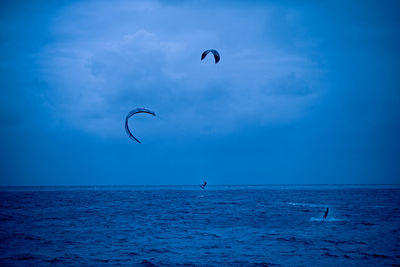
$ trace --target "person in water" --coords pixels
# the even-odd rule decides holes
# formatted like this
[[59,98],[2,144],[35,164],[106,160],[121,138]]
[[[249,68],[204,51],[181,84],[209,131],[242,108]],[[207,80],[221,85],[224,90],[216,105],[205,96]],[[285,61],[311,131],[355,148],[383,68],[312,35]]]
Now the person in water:
[[329,208],[327,208],[323,217],[325,219],[326,219],[329,211]]

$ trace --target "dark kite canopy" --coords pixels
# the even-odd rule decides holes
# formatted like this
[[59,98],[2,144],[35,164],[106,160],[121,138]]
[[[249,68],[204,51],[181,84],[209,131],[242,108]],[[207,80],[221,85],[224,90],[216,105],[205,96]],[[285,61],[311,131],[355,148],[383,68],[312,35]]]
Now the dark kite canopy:
[[201,56],[201,60],[203,60],[207,55],[207,54],[211,52],[214,56],[215,60],[215,64],[219,62],[220,60],[220,56],[218,52],[219,51],[217,51],[213,49],[209,49],[209,50],[204,51]]
[[154,116],[156,116],[156,114],[152,111],[149,110],[145,108],[136,108],[128,113],[126,117],[125,124],[125,128],[126,132],[130,138],[138,142],[138,143],[142,143],[135,137],[134,137],[129,128],[128,123],[128,119],[132,116],[138,113],[146,113],[150,114]]

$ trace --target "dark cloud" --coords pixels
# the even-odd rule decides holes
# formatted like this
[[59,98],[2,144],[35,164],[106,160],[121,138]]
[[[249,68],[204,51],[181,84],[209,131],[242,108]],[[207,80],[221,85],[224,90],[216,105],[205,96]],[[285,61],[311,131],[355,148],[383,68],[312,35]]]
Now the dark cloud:
[[[5,147],[0,154],[2,172],[8,177],[2,184],[97,184],[101,183],[140,184],[144,182],[138,177],[146,177],[148,183],[195,183],[197,178],[207,175],[217,183],[296,183],[399,183],[400,169],[396,161],[399,157],[400,101],[398,68],[400,64],[400,33],[399,4],[395,1],[369,1],[361,3],[338,1],[254,1],[221,1],[214,3],[207,1],[121,1],[41,2],[18,2],[2,4],[0,19],[0,126],[1,146]],[[123,120],[128,110],[141,106],[149,107],[159,115],[152,120],[135,118],[132,122],[144,145],[134,146],[124,134]],[[217,48],[223,58],[216,66],[211,60],[200,61],[201,52],[209,48]]]

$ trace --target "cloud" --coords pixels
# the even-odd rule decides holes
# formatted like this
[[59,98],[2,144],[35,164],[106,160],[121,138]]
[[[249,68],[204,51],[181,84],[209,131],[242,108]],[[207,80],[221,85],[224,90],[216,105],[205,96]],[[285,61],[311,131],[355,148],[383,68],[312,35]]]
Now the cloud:
[[[188,178],[208,172],[217,178],[228,177],[225,181],[243,183],[243,176],[257,183],[282,182],[397,182],[399,175],[398,159],[399,106],[399,35],[398,4],[374,1],[361,5],[339,1],[264,2],[222,1],[215,3],[204,1],[84,1],[76,2],[19,2],[0,11],[0,49],[0,134],[3,141],[2,168],[4,175],[10,182],[60,183],[60,174],[66,182],[143,183],[143,177],[151,177],[155,183],[171,182],[188,183]],[[134,134],[143,141],[142,147],[130,142],[124,131],[124,118],[130,109],[143,106],[156,111],[157,117],[138,115],[130,121]],[[223,57],[216,65],[210,56],[200,62],[200,53],[209,48],[217,48]],[[131,179],[133,168],[138,179]]]
[[[312,84],[319,76],[316,65],[306,56],[283,49],[274,44],[274,36],[267,44],[260,45],[258,33],[263,31],[263,14],[271,12],[264,6],[265,13],[253,9],[243,10],[240,15],[228,9],[216,11],[211,8],[198,11],[189,7],[150,5],[137,2],[124,2],[116,7],[110,3],[103,3],[93,8],[92,3],[81,3],[71,6],[58,16],[53,27],[55,35],[68,36],[48,45],[42,54],[46,80],[57,90],[52,98],[58,105],[63,118],[74,127],[94,133],[119,135],[121,120],[130,109],[143,106],[153,109],[167,120],[163,129],[167,132],[180,127],[199,132],[217,131],[228,132],[250,122],[265,124],[275,121],[294,119],[302,114],[301,110],[316,99]],[[221,63],[214,65],[211,57],[201,62],[199,58],[202,50],[217,47],[222,55]],[[233,30],[228,23],[211,25],[221,20],[244,22]],[[163,29],[164,19],[168,16],[171,25],[180,25],[167,32]],[[100,14],[107,9],[107,21],[97,19],[96,13]],[[92,11],[87,19],[84,15],[88,9]]]

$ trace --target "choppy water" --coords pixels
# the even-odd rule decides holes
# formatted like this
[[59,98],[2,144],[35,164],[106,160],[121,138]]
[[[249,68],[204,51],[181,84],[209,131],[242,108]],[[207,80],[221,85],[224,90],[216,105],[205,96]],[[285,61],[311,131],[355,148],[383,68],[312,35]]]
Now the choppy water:
[[[231,186],[209,187],[204,191],[197,187],[48,187],[0,188],[0,265],[70,265],[79,266],[86,265],[201,266],[377,266],[400,266],[400,189],[389,186]],[[321,219],[327,206],[330,210],[327,220]]]

